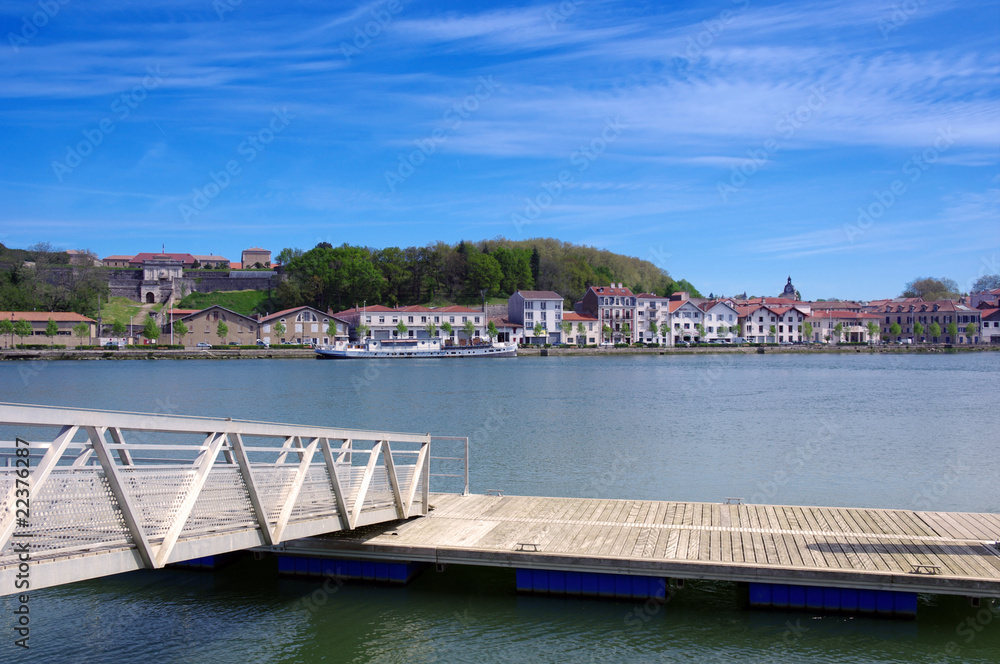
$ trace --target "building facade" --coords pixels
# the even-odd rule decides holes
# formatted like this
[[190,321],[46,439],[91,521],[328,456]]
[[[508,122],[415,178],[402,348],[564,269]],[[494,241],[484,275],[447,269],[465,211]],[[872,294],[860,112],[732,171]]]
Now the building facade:
[[[199,342],[214,345],[254,345],[258,337],[259,324],[256,319],[237,313],[216,304],[203,310],[183,316],[179,320],[183,321],[188,331],[182,340],[175,336],[174,343],[181,343],[186,347],[196,346]],[[226,328],[225,336],[219,335],[219,323],[224,323]],[[170,334],[169,329],[164,329],[163,333]]]
[[[16,334],[1,335],[0,342],[4,348],[10,348],[20,344],[49,346],[64,345],[70,348],[80,344],[87,345],[95,342],[97,334],[96,321],[80,314],[69,312],[40,312],[0,311],[0,320],[8,320],[16,325],[20,321],[25,321],[30,324],[30,333],[22,337]],[[81,339],[72,328],[81,323],[87,326],[87,334]],[[55,322],[56,334],[48,337],[47,331],[50,319]]]
[[585,294],[580,306],[580,312],[595,316],[601,325],[601,342],[634,343],[637,337],[637,296],[620,283],[609,286],[591,286]]
[[[508,319],[523,326],[525,342],[540,344],[566,342],[565,335],[561,328],[563,317],[563,297],[554,291],[517,291],[508,298]],[[538,328],[543,333],[537,334]]]
[[259,337],[262,341],[272,345],[277,345],[282,343],[324,345],[331,344],[337,341],[346,341],[349,337],[349,322],[331,314],[308,306],[300,306],[270,314],[259,319]]

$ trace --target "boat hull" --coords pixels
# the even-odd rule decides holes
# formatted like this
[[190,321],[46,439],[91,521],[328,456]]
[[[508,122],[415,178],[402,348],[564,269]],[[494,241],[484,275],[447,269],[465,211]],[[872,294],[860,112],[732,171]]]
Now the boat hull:
[[488,357],[515,357],[517,348],[513,345],[508,347],[447,347],[439,349],[428,350],[416,349],[408,350],[404,349],[392,350],[387,349],[371,350],[360,348],[330,349],[317,348],[315,351],[319,359],[376,359],[383,358],[390,359],[435,358]]

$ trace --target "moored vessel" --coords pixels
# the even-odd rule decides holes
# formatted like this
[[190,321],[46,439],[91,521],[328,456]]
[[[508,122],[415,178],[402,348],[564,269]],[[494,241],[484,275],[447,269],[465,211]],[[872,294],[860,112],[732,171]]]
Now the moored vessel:
[[405,339],[368,339],[363,342],[341,342],[331,345],[317,346],[315,350],[318,357],[324,359],[416,358],[445,357],[515,357],[517,348],[516,343],[496,344],[482,343],[463,346],[457,345],[442,345],[440,339]]

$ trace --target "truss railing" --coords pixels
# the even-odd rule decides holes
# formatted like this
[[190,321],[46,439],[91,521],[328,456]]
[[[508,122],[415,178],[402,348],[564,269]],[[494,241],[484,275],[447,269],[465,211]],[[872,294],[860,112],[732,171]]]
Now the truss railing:
[[5,499],[0,517],[0,595],[15,592],[14,579],[27,544],[35,571],[30,587],[35,588],[142,568],[159,568],[173,562],[259,546],[277,545],[284,541],[427,513],[431,478],[430,435],[365,431],[234,420],[0,404],[0,495]]

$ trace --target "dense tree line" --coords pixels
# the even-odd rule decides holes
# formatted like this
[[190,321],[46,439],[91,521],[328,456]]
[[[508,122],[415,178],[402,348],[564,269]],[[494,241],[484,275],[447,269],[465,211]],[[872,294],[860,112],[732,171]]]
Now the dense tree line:
[[68,253],[53,251],[48,244],[39,244],[24,250],[7,248],[0,244],[0,310],[15,311],[70,311],[93,317],[97,315],[99,296],[107,301],[109,290],[106,272],[90,265],[71,265]]
[[580,300],[589,286],[621,282],[636,292],[655,292],[662,295],[682,289],[700,295],[692,285],[683,280],[676,282],[666,272],[647,261],[547,238],[515,241],[498,238],[475,243],[462,241],[455,246],[442,242],[420,247],[374,249],[347,245],[336,247],[324,242],[308,251],[286,248],[276,257],[284,267],[285,277],[267,305],[272,310],[307,304],[323,309],[339,310],[363,303],[393,305],[452,302],[471,303],[480,301],[484,291],[489,297],[506,297],[518,290],[554,290],[571,302]]

